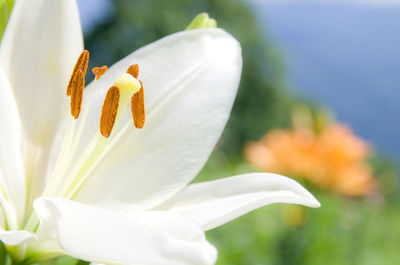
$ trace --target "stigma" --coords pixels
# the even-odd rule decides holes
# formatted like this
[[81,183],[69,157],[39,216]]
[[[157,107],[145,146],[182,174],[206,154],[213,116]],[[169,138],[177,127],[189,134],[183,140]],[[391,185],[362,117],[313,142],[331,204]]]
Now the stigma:
[[141,87],[141,83],[134,77],[131,75],[127,73],[123,73],[116,81],[115,79],[114,85],[120,88],[120,90],[121,90],[128,95],[132,96],[139,91]]

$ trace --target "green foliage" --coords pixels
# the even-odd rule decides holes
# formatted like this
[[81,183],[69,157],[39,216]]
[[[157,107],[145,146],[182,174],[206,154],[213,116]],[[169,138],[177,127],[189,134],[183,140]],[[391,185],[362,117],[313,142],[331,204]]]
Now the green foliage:
[[[313,264],[336,265],[350,265],[354,264],[373,265],[379,264],[396,265],[400,257],[398,250],[400,242],[400,213],[398,207],[400,196],[396,182],[397,175],[393,167],[386,160],[374,158],[374,167],[382,184],[380,194],[366,198],[350,198],[309,188],[322,205],[320,209],[312,209],[300,206],[284,205],[271,205],[248,214],[218,228],[207,232],[207,236],[211,243],[215,245],[219,251],[218,265],[246,265],[250,264],[275,265],[309,265]],[[196,181],[201,181],[254,171],[249,165],[238,158],[234,159],[226,156],[222,152],[216,150]],[[301,222],[292,222],[298,218],[289,210],[293,208],[302,213]]]
[[363,201],[353,201],[330,194],[317,193],[317,196],[324,206],[319,209],[302,208],[307,222],[299,227],[292,227],[282,222],[282,215],[288,206],[278,205],[269,206],[251,213],[220,228],[208,232],[208,238],[219,250],[218,265],[229,264],[298,265],[322,264],[326,265],[377,264],[393,265],[397,264],[400,257],[397,248],[400,242],[400,228],[398,224],[399,216],[398,210],[395,204],[381,205],[369,204]]
[[9,17],[11,13],[12,7],[13,9],[14,0],[0,0],[0,41],[1,39],[7,24]]
[[240,87],[230,120],[223,136],[222,148],[231,154],[240,152],[244,142],[250,139],[258,139],[271,127],[286,125],[288,114],[288,107],[291,101],[285,90],[281,61],[275,49],[264,36],[250,8],[245,1],[235,0],[202,0],[198,1],[184,0],[149,0],[145,1],[135,0],[114,0],[115,11],[113,16],[95,29],[87,38],[86,43],[87,47],[94,55],[93,65],[109,65],[140,47],[164,36],[184,29],[196,15],[202,12],[206,12],[218,22],[218,26],[226,30],[236,37],[242,45],[244,65]]
[[0,265],[5,265],[7,260],[7,254],[4,244],[0,242]]
[[[48,265],[88,265],[91,263],[82,260],[78,260],[69,256],[61,256],[63,257],[56,258],[56,259],[49,262],[50,264]],[[45,263],[44,265],[46,265]]]

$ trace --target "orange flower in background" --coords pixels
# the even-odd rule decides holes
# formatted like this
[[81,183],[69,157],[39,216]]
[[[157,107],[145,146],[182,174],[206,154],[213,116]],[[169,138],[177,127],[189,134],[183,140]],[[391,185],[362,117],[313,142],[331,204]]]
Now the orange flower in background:
[[319,188],[330,189],[340,193],[352,196],[356,196],[368,194],[376,190],[378,184],[372,174],[372,169],[365,160],[370,153],[371,148],[367,142],[355,135],[349,127],[338,123],[331,123],[318,133],[309,127],[296,128],[284,130],[276,129],[271,131],[267,134],[258,142],[250,142],[245,149],[245,156],[254,166],[262,171],[269,171],[277,173],[286,174],[297,178],[301,178],[305,179]]

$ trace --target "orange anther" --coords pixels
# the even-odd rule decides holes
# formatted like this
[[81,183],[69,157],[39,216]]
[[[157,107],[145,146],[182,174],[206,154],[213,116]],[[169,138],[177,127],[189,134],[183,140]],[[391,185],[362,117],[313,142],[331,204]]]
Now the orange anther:
[[100,126],[100,131],[102,135],[106,138],[108,138],[111,133],[112,130],[115,122],[118,110],[120,97],[120,91],[118,87],[116,86],[112,86],[108,91],[105,99],[104,102],[101,115]]
[[133,77],[137,79],[139,74],[139,68],[138,64],[133,64],[135,65],[132,65],[128,68],[127,73],[132,75]]
[[141,87],[139,91],[132,96],[131,101],[131,107],[134,124],[136,128],[143,128],[145,121],[145,115],[144,96],[144,92],[143,85],[141,81],[138,81],[141,83]]
[[[75,76],[77,75],[78,71],[81,71],[82,72],[83,80],[84,80],[86,74],[87,66],[88,68],[89,55],[89,51],[85,50],[80,54],[80,55],[76,63],[71,76],[67,89],[67,96],[70,96],[71,94],[71,88],[74,82]],[[84,87],[84,82],[83,85]]]
[[96,80],[99,80],[101,76],[107,72],[108,68],[105,64],[104,66],[100,67],[94,67],[92,70],[93,74],[95,74],[96,78]]
[[84,78],[83,74],[81,70],[78,70],[72,82],[71,87],[71,115],[76,119],[78,118],[81,110],[83,94],[84,84]]

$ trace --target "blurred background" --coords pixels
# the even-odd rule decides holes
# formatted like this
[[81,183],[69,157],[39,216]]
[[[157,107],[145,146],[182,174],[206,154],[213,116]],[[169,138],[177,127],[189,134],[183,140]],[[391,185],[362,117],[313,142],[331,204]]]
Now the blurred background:
[[301,182],[318,198],[322,205],[321,209],[310,209],[296,206],[274,205],[262,208],[208,233],[208,239],[219,248],[219,265],[235,264],[258,265],[341,264],[400,264],[400,212],[397,169],[400,159],[400,105],[397,101],[400,97],[400,1],[394,0],[308,0],[276,1],[238,0],[79,0],[86,46],[93,56],[92,65],[109,65],[138,48],[164,36],[184,29],[195,15],[201,12],[207,12],[218,21],[218,25],[234,35],[242,43],[244,66],[240,88],[228,125],[217,147],[196,181],[209,180],[252,171],[266,171],[284,174]]

